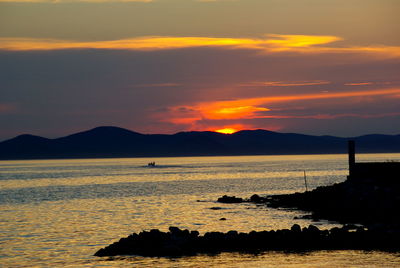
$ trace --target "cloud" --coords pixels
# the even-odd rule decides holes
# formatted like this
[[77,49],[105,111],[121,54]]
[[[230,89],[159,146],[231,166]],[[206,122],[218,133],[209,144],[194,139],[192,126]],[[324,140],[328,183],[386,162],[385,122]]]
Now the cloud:
[[202,115],[208,119],[229,119],[233,118],[237,119],[242,118],[256,117],[256,115],[260,112],[270,111],[270,109],[263,107],[258,107],[250,105],[246,105],[248,106],[241,106],[223,107],[207,110],[202,110]]
[[257,82],[253,82],[241,84],[241,86],[255,86],[260,87],[258,86],[278,87],[288,87],[305,86],[322,85],[326,85],[331,83],[330,81],[318,80],[314,80],[312,81],[273,81]]
[[345,86],[361,86],[378,85],[389,85],[394,83],[392,82],[351,82],[347,83],[344,83]]
[[228,38],[206,37],[187,37],[155,36],[141,37],[130,39],[125,39],[109,41],[84,42],[63,40],[49,39],[17,38],[0,38],[0,49],[5,50],[23,51],[26,50],[50,50],[73,49],[113,49],[136,50],[142,50],[146,51],[187,48],[196,47],[220,47],[250,49],[278,51],[289,50],[295,48],[305,48],[317,45],[325,44],[340,40],[341,38],[333,36],[317,36],[295,35],[268,35],[268,38],[253,39],[247,38]]
[[355,82],[353,83],[346,83],[343,85],[350,86],[363,86],[375,84],[372,82]]
[[178,112],[179,107],[172,107],[170,116],[163,120],[176,124],[194,124],[200,120],[226,120],[272,118],[306,118],[327,119],[346,116],[362,116],[354,114],[334,115],[292,115],[267,114],[275,110],[264,107],[276,103],[287,103],[296,101],[313,100],[336,99],[379,96],[387,96],[396,97],[400,92],[400,88],[393,88],[391,89],[384,89],[364,91],[338,92],[326,92],[315,94],[307,94],[291,95],[264,97],[237,99],[239,100],[203,102],[184,107],[191,112],[187,113]]
[[265,43],[278,50],[285,50],[291,48],[304,48],[311,47],[317,45],[321,45],[343,40],[342,38],[336,36],[314,35],[285,35],[272,34],[268,35],[271,39],[266,40]]
[[237,107],[251,107],[255,105],[259,105],[268,104],[276,102],[285,102],[303,100],[330,99],[339,98],[359,97],[372,96],[391,95],[400,94],[400,88],[396,88],[392,89],[384,89],[365,91],[336,92],[328,92],[313,94],[289,95],[283,96],[261,97],[244,99],[228,101],[215,102],[207,103],[203,103],[196,106],[206,111],[208,108],[221,107],[218,109]]
[[95,41],[91,42],[49,39],[23,38],[0,38],[0,50],[13,51],[39,51],[60,50],[83,49],[120,50],[153,51],[204,47],[226,49],[243,49],[260,51],[266,53],[292,52],[299,53],[318,53],[322,54],[331,53],[358,53],[391,57],[400,57],[400,47],[394,46],[336,47],[323,46],[343,39],[337,36],[321,35],[284,35],[270,34],[262,38],[235,38],[213,37],[185,37],[163,36],[149,36],[125,39],[106,41]]
[[326,114],[316,113],[318,114],[302,115],[292,115],[294,114],[286,115],[269,115],[260,117],[258,118],[271,119],[320,119],[324,120],[329,119],[334,119],[346,117],[354,117],[367,119],[368,118],[380,118],[385,117],[400,116],[400,112],[396,112],[398,113],[385,113],[379,114],[373,113],[369,114],[361,113],[344,113]]

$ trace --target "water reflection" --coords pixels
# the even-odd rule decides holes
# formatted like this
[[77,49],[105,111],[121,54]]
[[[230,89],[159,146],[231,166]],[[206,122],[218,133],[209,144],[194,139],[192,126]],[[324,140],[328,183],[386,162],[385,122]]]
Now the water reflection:
[[[322,266],[341,267],[351,262],[375,265],[379,260],[386,268],[398,263],[398,255],[374,252],[369,255],[363,252],[320,252],[302,255],[290,255],[270,252],[261,255],[223,254],[212,257],[205,255],[178,259],[142,258],[103,259],[91,257],[96,250],[132,233],[155,228],[166,231],[170,225],[202,232],[238,230],[243,232],[287,228],[296,223],[305,226],[311,223],[307,220],[292,220],[297,216],[302,216],[300,211],[277,210],[251,204],[219,204],[214,201],[224,194],[247,197],[255,193],[262,194],[284,193],[304,190],[302,170],[306,169],[310,186],[315,187],[345,180],[347,169],[346,156],[295,156],[257,157],[135,159],[22,161],[0,161],[0,192],[0,246],[1,263],[6,267],[40,266],[79,267],[136,265],[140,266],[219,267],[269,267],[304,266],[306,262],[312,267]],[[148,169],[142,166],[151,160],[165,164],[168,168]],[[335,223],[321,222],[319,228],[331,228]],[[223,209],[209,209],[217,206]]]
[[354,267],[384,267],[391,268],[398,267],[400,254],[394,253],[357,251],[317,251],[313,252],[296,253],[290,252],[266,252],[261,254],[225,253],[217,255],[201,255],[189,257],[175,258],[152,258],[152,259],[140,257],[110,257],[99,260],[98,262],[107,266],[111,263],[115,267],[125,267],[130,264],[133,265],[153,267],[238,267],[236,268],[259,267],[271,268],[280,267],[311,267],[326,267],[331,268]]

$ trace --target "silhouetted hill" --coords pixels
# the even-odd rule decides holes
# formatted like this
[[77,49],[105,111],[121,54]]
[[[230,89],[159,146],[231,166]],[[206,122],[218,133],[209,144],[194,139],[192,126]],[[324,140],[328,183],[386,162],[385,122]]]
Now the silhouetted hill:
[[258,155],[281,154],[312,154],[335,153],[347,153],[347,139],[354,139],[357,143],[357,151],[361,153],[371,153],[400,152],[400,135],[382,135],[376,134],[350,138],[342,138],[331,136],[315,136],[292,133],[281,133],[264,130],[245,130],[229,135],[209,131],[201,132],[182,132],[172,135],[154,134],[150,135],[142,134],[118,127],[98,127],[90,130],[55,139],[51,139],[30,135],[21,135],[9,140],[0,142],[0,159],[34,159],[69,158],[126,157],[184,156],[231,155]]

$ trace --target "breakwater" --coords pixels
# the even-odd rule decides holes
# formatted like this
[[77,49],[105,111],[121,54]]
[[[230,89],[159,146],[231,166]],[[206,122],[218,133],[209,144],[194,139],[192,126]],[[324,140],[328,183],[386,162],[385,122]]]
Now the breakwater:
[[223,252],[241,252],[254,253],[271,250],[296,251],[323,250],[336,250],[347,249],[370,250],[376,249],[381,250],[400,250],[400,245],[398,242],[400,238],[400,232],[385,232],[368,230],[363,227],[352,225],[346,225],[341,228],[336,227],[329,230],[320,230],[316,226],[312,225],[302,228],[296,224],[289,229],[243,233],[239,233],[236,231],[230,231],[226,233],[218,232],[208,232],[203,235],[196,231],[182,230],[176,227],[170,227],[168,232],[163,232],[157,229],[135,233],[95,252],[95,256],[137,255],[144,256],[182,256],[193,255],[201,253],[206,254],[217,254]]

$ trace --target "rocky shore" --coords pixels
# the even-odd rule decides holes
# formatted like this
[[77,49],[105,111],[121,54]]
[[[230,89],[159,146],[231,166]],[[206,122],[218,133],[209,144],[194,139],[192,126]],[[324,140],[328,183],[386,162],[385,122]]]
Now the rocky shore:
[[315,220],[323,219],[335,221],[342,223],[357,223],[365,226],[382,225],[392,228],[399,228],[398,211],[400,211],[400,185],[393,184],[389,185],[372,183],[356,183],[348,180],[342,183],[335,184],[331,186],[319,187],[314,190],[301,193],[265,196],[265,197],[254,195],[247,199],[231,196],[224,196],[218,199],[218,202],[227,203],[240,203],[242,202],[265,203],[268,207],[297,209],[310,212],[310,217]]
[[318,188],[313,191],[288,195],[277,195],[266,198],[266,204],[270,207],[279,207],[294,208],[311,212],[311,216],[314,220],[323,219],[331,220],[343,223],[358,223],[367,226],[382,224],[391,226],[395,225],[399,226],[398,213],[400,210],[400,190],[398,186],[373,185],[369,184],[357,184],[348,181],[331,186]]
[[344,249],[367,250],[379,249],[380,250],[400,250],[400,245],[398,242],[400,238],[400,232],[379,232],[352,225],[346,225],[341,228],[334,228],[330,230],[320,230],[315,226],[311,225],[303,228],[296,224],[289,229],[285,229],[274,231],[265,231],[245,233],[239,233],[236,231],[230,231],[226,233],[218,232],[208,232],[201,236],[197,231],[182,230],[176,227],[170,227],[168,232],[163,232],[156,229],[133,234],[97,251],[94,256],[136,255],[145,256],[182,256],[193,255],[201,253],[206,254],[217,254],[223,252],[240,252],[255,253],[270,250],[297,251],[322,250],[340,250]]
[[[372,179],[374,180],[349,180],[329,186],[319,187],[313,190],[300,193],[278,195],[260,196],[255,194],[249,198],[243,198],[232,196],[224,196],[218,199],[218,202],[227,203],[235,203],[248,202],[260,204],[264,204],[269,207],[276,208],[285,208],[302,210],[311,213],[305,217],[315,220],[313,221],[324,220],[335,221],[344,224],[358,224],[367,230],[376,234],[381,234],[383,238],[388,233],[395,234],[396,243],[400,244],[400,240],[398,235],[400,232],[400,223],[398,215],[398,211],[400,211],[400,183],[396,180],[392,181]],[[391,177],[396,176],[391,173]]]
[[[262,203],[275,208],[279,207],[294,208],[310,212],[313,219],[325,219],[337,221],[346,224],[341,228],[334,228],[330,230],[320,230],[314,225],[303,228],[296,224],[290,229],[242,233],[233,230],[226,233],[218,232],[208,232],[201,236],[197,231],[182,230],[176,227],[170,227],[168,232],[163,232],[157,229],[135,233],[96,252],[94,256],[136,255],[145,256],[177,256],[194,255],[199,253],[212,254],[229,251],[242,252],[256,252],[271,250],[295,251],[352,249],[357,250],[381,250],[400,251],[400,227],[397,214],[400,209],[400,188],[395,185],[362,184],[346,181],[332,186],[320,187],[308,192],[283,195],[265,196],[254,195],[247,199],[226,195],[218,199],[218,202],[229,203],[240,203],[245,202]],[[358,223],[358,226],[348,223]]]

